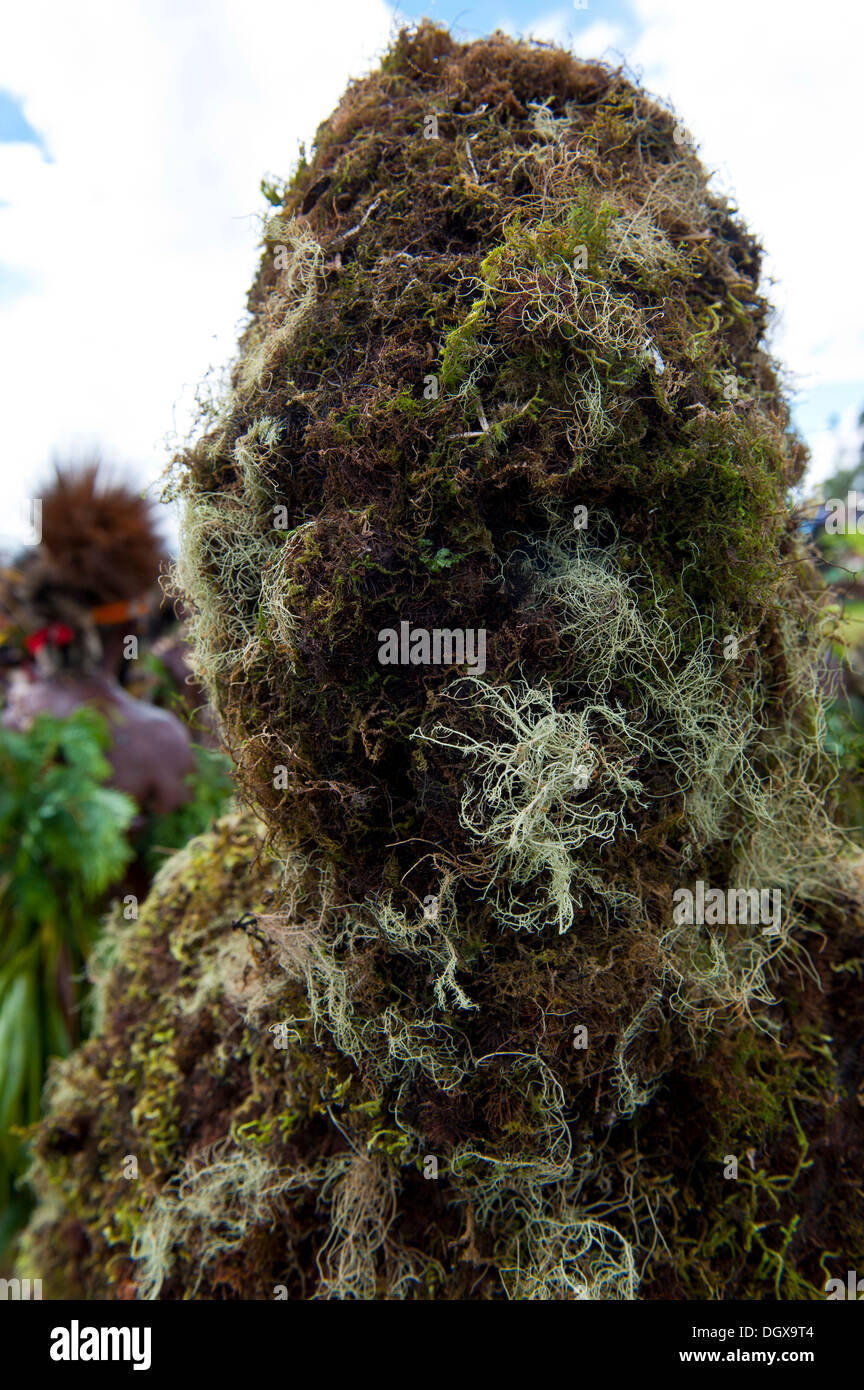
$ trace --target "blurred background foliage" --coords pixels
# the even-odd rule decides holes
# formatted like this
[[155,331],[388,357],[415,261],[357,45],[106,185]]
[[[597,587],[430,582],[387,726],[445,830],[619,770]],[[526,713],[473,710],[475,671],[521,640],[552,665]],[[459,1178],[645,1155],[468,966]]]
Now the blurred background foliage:
[[[815,546],[819,568],[826,584],[832,588],[842,605],[842,617],[833,650],[835,669],[836,695],[827,712],[829,734],[828,747],[838,761],[840,772],[840,813],[847,827],[864,830],[864,409],[859,418],[860,439],[854,457],[838,459],[838,469],[819,487],[819,498],[805,505],[803,527]],[[833,504],[844,503],[843,527],[832,521]]]
[[0,1263],[29,1211],[29,1198],[17,1184],[26,1167],[27,1130],[39,1118],[41,1094],[48,1058],[65,1055],[88,1034],[89,1012],[84,968],[111,897],[123,896],[132,862],[137,860],[150,878],[166,856],[209,825],[225,807],[231,792],[228,759],[212,749],[195,746],[196,770],[190,778],[191,799],[170,813],[147,819],[137,832],[132,829],[138,808],[129,796],[107,785],[112,768],[105,754],[111,740],[106,718],[94,709],[81,708],[63,719],[41,714],[26,733],[0,727],[0,1120]]

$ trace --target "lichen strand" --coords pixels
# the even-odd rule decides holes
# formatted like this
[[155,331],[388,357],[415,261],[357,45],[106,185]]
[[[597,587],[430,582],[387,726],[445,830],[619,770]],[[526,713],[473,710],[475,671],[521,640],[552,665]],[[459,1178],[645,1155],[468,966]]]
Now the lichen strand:
[[[450,1242],[458,1242],[460,1223],[446,1188],[428,1184],[406,1156],[407,1138],[388,1114],[375,1085],[320,1026],[321,986],[329,987],[328,1011],[339,997],[339,971],[314,948],[315,918],[330,906],[318,874],[299,858],[279,864],[264,848],[265,828],[253,816],[234,814],[168,861],[134,925],[116,915],[91,966],[100,1018],[93,1039],[67,1060],[54,1063],[46,1099],[48,1113],[36,1136],[31,1179],[40,1201],[21,1253],[21,1267],[39,1271],[48,1297],[272,1297],[279,1284],[293,1297],[441,1291]],[[449,1297],[465,1292],[483,1273],[467,1265],[448,1280]],[[309,994],[299,984],[309,972]],[[399,1215],[399,1239],[391,1232]]]
[[[833,619],[789,519],[787,491],[805,462],[763,340],[768,310],[759,290],[760,250],[675,133],[675,119],[616,71],[501,36],[465,46],[429,24],[402,34],[376,74],[353,85],[277,201],[229,389],[177,469],[187,515],[179,577],[195,615],[197,659],[250,801],[281,867],[269,901],[229,871],[189,889],[182,861],[144,909],[147,962],[122,945],[101,1034],[63,1069],[37,1141],[39,1184],[65,1204],[59,1216],[44,1205],[30,1236],[32,1257],[72,1248],[56,1227],[80,1232],[81,1251],[59,1272],[94,1291],[122,1278],[148,1296],[269,1296],[281,1282],[293,1297],[808,1297],[864,1256],[855,1194],[863,1147],[858,1039],[863,922],[861,856],[831,824],[831,766],[824,754],[820,661]],[[695,881],[782,893],[782,927],[676,925],[672,894]],[[406,621],[414,628],[487,630],[487,670],[379,663],[378,631]],[[228,917],[256,911],[244,985]],[[116,1176],[122,1152],[144,1154],[137,1187]],[[287,1051],[266,1030],[287,1023]]]

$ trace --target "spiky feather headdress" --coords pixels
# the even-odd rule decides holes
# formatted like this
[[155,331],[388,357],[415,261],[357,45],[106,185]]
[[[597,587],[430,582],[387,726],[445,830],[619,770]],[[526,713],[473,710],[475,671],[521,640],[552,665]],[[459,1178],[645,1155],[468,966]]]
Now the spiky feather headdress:
[[38,543],[21,553],[14,564],[0,574],[0,603],[7,632],[14,632],[31,651],[47,644],[76,649],[83,660],[99,657],[98,629],[138,619],[146,614],[165,554],[151,502],[128,483],[112,477],[100,459],[76,465],[55,464],[54,477],[41,493],[41,536]]

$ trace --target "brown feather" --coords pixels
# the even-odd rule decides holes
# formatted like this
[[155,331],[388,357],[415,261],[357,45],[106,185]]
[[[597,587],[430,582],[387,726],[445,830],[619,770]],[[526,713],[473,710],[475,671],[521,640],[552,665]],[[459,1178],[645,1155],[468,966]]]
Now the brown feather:
[[165,551],[157,526],[152,503],[127,484],[108,477],[103,464],[99,460],[72,467],[55,465],[55,477],[42,493],[42,548],[54,585],[65,589],[83,604],[91,606],[136,598],[146,593],[156,583]]

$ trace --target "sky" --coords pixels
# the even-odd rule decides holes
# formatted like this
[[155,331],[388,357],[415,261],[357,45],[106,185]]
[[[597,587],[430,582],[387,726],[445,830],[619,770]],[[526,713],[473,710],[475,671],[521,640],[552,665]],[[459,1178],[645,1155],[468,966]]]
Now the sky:
[[65,0],[0,0],[0,546],[28,535],[29,509],[54,456],[79,457],[95,447],[142,485],[156,487],[173,447],[193,426],[196,389],[230,359],[258,255],[264,175],[286,176],[351,78],[370,70],[401,19],[436,18],[465,40],[499,29],[567,44],[581,57],[623,63],[654,93],[673,102],[720,190],[730,194],[769,251],[765,274],[776,310],[771,343],[795,399],[795,418],[813,451],[813,486],[833,469],[839,448],[851,449],[864,399],[864,281],[858,265],[862,213],[860,76],[864,13],[853,0],[701,0],[589,0],[570,3],[403,1],[401,9],[382,0]]

